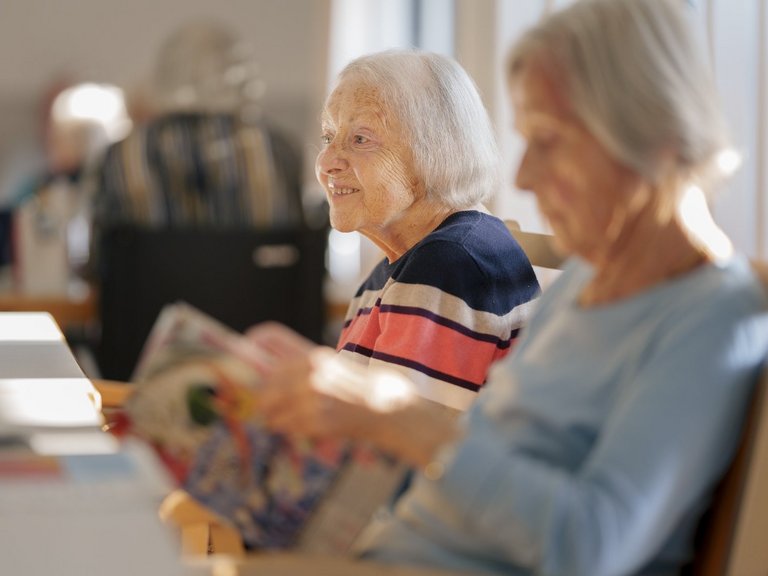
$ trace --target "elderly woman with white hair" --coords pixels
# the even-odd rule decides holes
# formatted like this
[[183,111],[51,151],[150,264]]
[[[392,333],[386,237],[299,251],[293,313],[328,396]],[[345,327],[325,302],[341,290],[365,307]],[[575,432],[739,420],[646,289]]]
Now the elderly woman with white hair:
[[332,227],[342,232],[359,231],[381,249],[385,256],[357,292],[349,308],[337,348],[341,355],[371,366],[387,364],[413,378],[425,395],[456,408],[466,408],[485,379],[489,364],[508,353],[540,288],[527,258],[501,221],[488,213],[481,203],[499,189],[499,156],[489,119],[471,79],[455,61],[441,55],[411,51],[391,51],[357,58],[344,69],[326,103],[321,119],[323,147],[316,160],[316,176],[326,190]]
[[[399,383],[406,376],[429,401],[429,417],[452,420],[473,401],[485,381],[490,364],[509,353],[540,289],[530,262],[501,220],[489,214],[481,203],[498,189],[500,160],[491,125],[476,88],[464,70],[451,58],[417,51],[390,51],[357,58],[342,71],[321,115],[323,147],[316,160],[316,176],[327,192],[332,227],[343,232],[357,231],[371,239],[385,255],[359,289],[351,303],[337,348],[339,355],[364,374],[384,365],[398,376],[378,390],[383,405],[399,395]],[[254,495],[273,482],[267,479],[245,489],[238,474],[233,485],[213,478],[226,467],[226,442],[215,436],[197,451],[203,455],[183,485],[193,496],[224,516],[234,518],[246,548],[294,543],[296,518],[309,506],[323,481],[323,469],[309,455],[306,474],[280,492],[295,498],[287,509],[271,503],[267,513],[259,506],[268,499]],[[259,450],[269,436],[256,424],[251,437],[252,470],[280,469],[273,459],[288,453],[293,463],[302,449],[289,440],[279,440],[280,449],[266,457]],[[131,410],[134,422],[145,436],[158,438],[156,403],[151,394],[134,395]],[[304,344],[288,334],[282,342],[270,338],[266,345],[275,355],[302,353]],[[398,466],[376,479],[380,490],[401,482],[402,467]],[[257,342],[262,335],[287,330],[271,323],[254,328],[248,335]],[[314,411],[314,395],[296,399],[294,414]],[[170,370],[154,382],[171,387],[178,377],[186,383],[184,372]],[[369,389],[363,380],[348,390],[352,397]],[[359,475],[342,471],[345,487]],[[417,435],[432,436],[428,420]],[[338,450],[356,460],[356,448]],[[362,459],[370,464],[371,453]],[[210,363],[204,359],[202,373]]]
[[[515,125],[527,144],[517,175],[517,186],[533,191],[561,249],[571,255],[561,276],[545,291],[512,354],[492,368],[488,383],[460,423],[426,414],[424,401],[405,395],[383,406],[376,398],[377,373],[354,371],[333,354],[315,349],[285,365],[261,400],[268,425],[318,438],[349,437],[364,440],[402,458],[422,472],[394,505],[375,518],[358,545],[362,557],[383,562],[426,565],[475,573],[579,575],[677,574],[691,558],[695,527],[734,451],[742,419],[768,346],[767,295],[745,257],[734,253],[712,225],[692,225],[684,212],[690,190],[710,185],[726,143],[713,83],[686,23],[685,4],[677,0],[581,0],[541,20],[517,42],[510,55],[508,75]],[[285,331],[265,330],[259,338],[300,347]],[[344,193],[357,187],[340,179]],[[360,392],[350,396],[351,380]]]

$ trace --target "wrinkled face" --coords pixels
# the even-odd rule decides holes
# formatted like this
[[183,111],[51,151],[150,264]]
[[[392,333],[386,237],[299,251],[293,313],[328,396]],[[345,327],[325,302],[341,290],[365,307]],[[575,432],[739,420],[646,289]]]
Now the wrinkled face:
[[618,216],[626,214],[629,203],[641,184],[639,176],[609,154],[573,113],[562,89],[544,64],[535,60],[525,65],[509,82],[516,129],[526,141],[526,147],[516,175],[516,187],[535,193],[539,209],[551,225],[559,248],[564,252],[578,254],[588,260],[595,260],[606,250],[615,234],[615,224],[624,220]]
[[331,225],[341,232],[358,231],[370,237],[384,237],[395,234],[404,217],[424,193],[414,172],[412,157],[397,119],[381,102],[376,89],[361,82],[352,75],[343,79],[327,100],[322,119],[322,132],[323,148],[316,159],[316,176],[325,189],[330,206]]

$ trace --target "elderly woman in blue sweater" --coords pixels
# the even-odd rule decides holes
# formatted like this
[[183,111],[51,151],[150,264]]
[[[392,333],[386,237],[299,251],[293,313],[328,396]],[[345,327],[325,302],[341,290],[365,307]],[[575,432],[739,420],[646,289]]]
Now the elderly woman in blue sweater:
[[[460,422],[427,411],[425,402],[391,386],[395,376],[355,370],[326,350],[305,349],[286,331],[266,328],[259,337],[305,353],[285,366],[262,401],[270,426],[316,437],[351,437],[371,443],[411,463],[419,472],[405,494],[373,521],[357,546],[362,557],[382,562],[423,565],[478,573],[598,575],[676,573],[691,558],[694,529],[733,453],[745,409],[768,346],[767,297],[744,256],[736,254],[711,222],[691,222],[687,209],[713,181],[726,141],[712,81],[685,21],[685,4],[677,0],[582,0],[542,20],[515,44],[507,66],[515,126],[527,143],[517,174],[517,186],[532,191],[562,250],[571,256],[561,276],[543,295],[514,352],[492,368],[488,384]],[[382,395],[378,385],[385,380],[391,393]]]

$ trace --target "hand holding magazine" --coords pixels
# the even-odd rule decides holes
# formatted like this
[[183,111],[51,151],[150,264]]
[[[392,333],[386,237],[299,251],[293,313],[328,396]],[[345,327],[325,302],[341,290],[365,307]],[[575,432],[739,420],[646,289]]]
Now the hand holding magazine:
[[318,552],[346,552],[377,507],[383,504],[399,484],[407,467],[368,448],[341,441],[318,442],[270,432],[259,422],[259,390],[280,356],[291,351],[266,349],[257,345],[185,303],[178,303],[163,309],[147,341],[133,378],[138,387],[125,406],[132,432],[153,444],[181,486],[194,498],[237,527],[247,548],[295,548]]

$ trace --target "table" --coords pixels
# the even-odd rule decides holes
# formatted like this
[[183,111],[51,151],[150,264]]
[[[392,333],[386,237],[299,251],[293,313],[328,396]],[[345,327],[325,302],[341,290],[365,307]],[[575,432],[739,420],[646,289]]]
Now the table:
[[0,292],[0,311],[21,312],[28,312],[33,311],[50,313],[57,325],[65,329],[72,326],[84,327],[92,325],[97,320],[96,289],[86,284],[77,284],[70,293],[59,295],[28,295],[6,286]]
[[98,392],[80,370],[51,314],[43,313],[0,312],[0,555],[3,573],[33,576],[99,574],[106,571],[112,576],[175,576],[193,572],[181,563],[176,536],[160,520],[156,511],[161,500],[171,490],[166,473],[149,448],[136,442],[120,442],[103,430]]
[[462,576],[470,576],[466,573],[450,572],[414,567],[386,565],[360,561],[348,558],[280,552],[282,553],[265,553],[255,554],[244,560],[236,561],[221,560],[212,564],[212,576],[381,576]]

